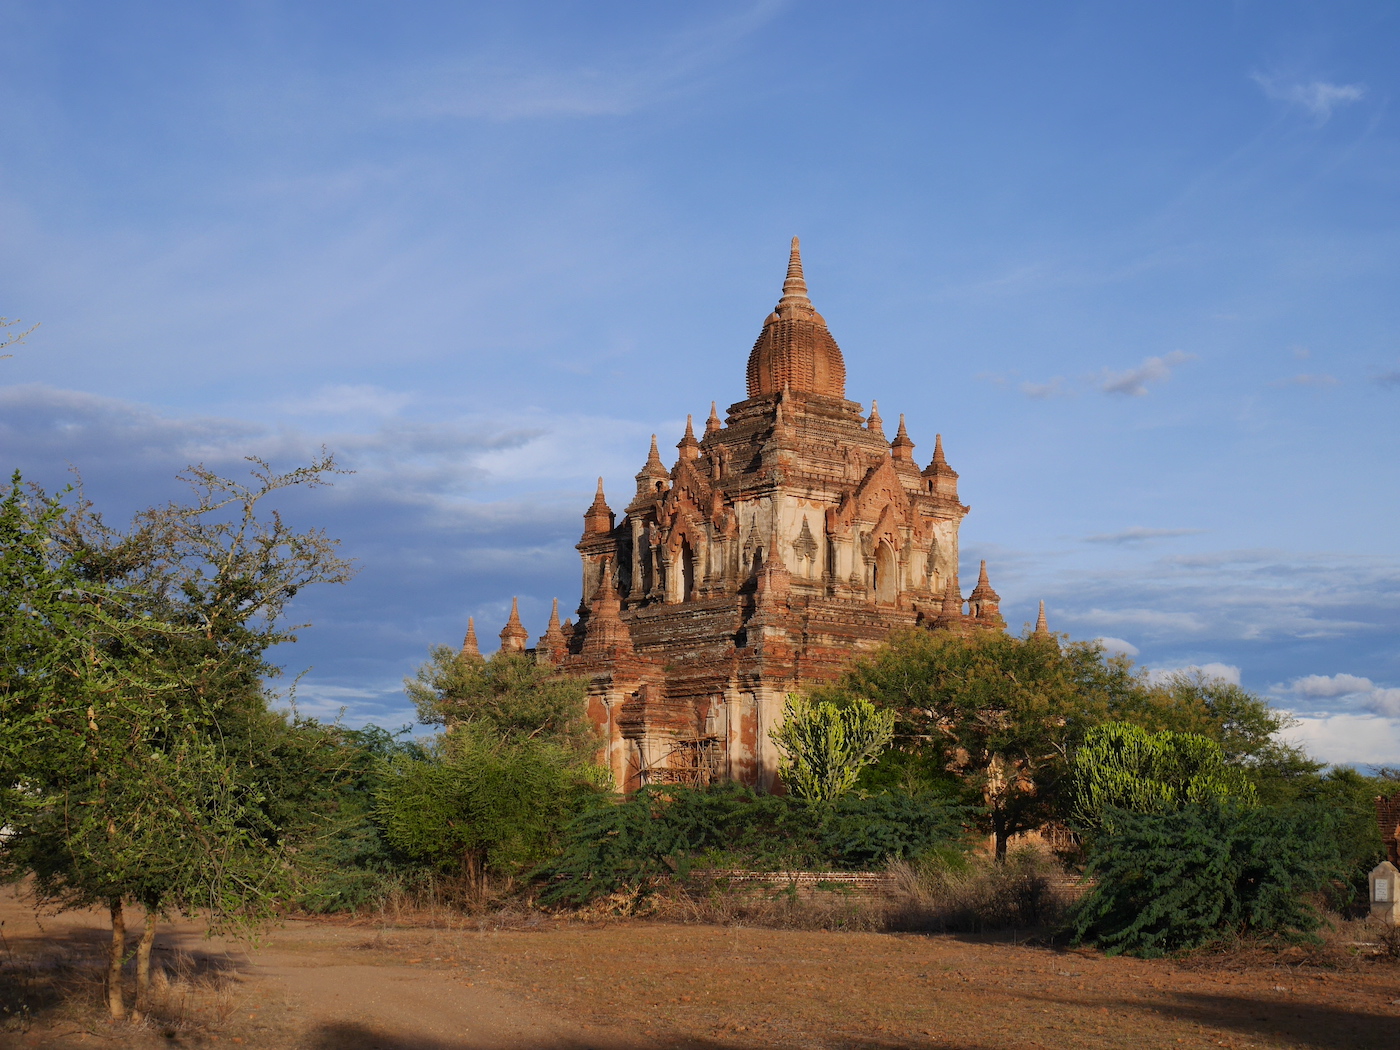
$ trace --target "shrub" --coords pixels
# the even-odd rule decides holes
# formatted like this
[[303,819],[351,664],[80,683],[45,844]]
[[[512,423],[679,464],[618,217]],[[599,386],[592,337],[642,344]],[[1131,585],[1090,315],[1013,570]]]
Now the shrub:
[[1320,809],[1247,808],[1229,803],[1192,805],[1170,813],[1112,812],[1103,832],[1090,841],[1086,878],[1098,882],[1074,910],[1071,924],[1076,942],[1093,941],[1111,954],[1126,953],[1148,957],[1194,948],[1232,934],[1251,933],[1292,937],[1311,934],[1321,923],[1316,911],[1305,900],[1306,895],[1321,889],[1340,872],[1330,814]]
[[802,868],[859,870],[882,865],[888,858],[913,857],[958,839],[971,812],[938,796],[889,793],[868,797],[849,795],[831,804],[760,794],[742,785],[727,783],[703,789],[672,786],[643,788],[627,799],[597,799],[565,832],[560,855],[539,872],[552,881],[541,898],[548,903],[580,904],[628,888],[644,893],[655,880],[675,874],[687,876],[694,867],[736,867],[764,871]]

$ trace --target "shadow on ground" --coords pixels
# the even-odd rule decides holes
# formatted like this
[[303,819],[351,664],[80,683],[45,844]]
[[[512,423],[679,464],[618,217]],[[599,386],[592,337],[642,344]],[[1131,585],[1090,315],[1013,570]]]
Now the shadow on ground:
[[[634,1040],[619,1041],[610,1037],[568,1039],[552,1041],[506,1042],[493,1046],[474,1041],[441,1040],[396,1035],[358,1024],[335,1023],[318,1028],[305,1042],[299,1045],[298,1050],[640,1050],[645,1047],[649,1050],[741,1050],[746,1047],[763,1048],[779,1048],[792,1045],[782,1040],[772,1041],[762,1033],[753,1033],[746,1042],[738,1036],[723,1041],[693,1037],[658,1035],[642,1035]],[[935,1045],[941,1050],[981,1050],[973,1045],[954,1045],[929,1040],[869,1039],[842,1043],[854,1050],[928,1050]],[[811,1045],[805,1039],[801,1045]]]
[[1325,1050],[1393,1050],[1400,1045],[1400,1018],[1392,1014],[1347,1009],[1309,1002],[1296,1002],[1199,993],[1174,993],[1175,1002],[1151,1004],[1121,1002],[1120,1006],[1141,1010],[1148,1009],[1177,1020],[1184,1020],[1261,1039],[1280,1038]]

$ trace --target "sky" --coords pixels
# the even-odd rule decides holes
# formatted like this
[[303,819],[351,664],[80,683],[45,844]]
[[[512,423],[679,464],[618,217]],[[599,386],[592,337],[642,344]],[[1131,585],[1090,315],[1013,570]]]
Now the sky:
[[1124,652],[1156,673],[1193,666],[1242,684],[1300,719],[1290,734],[1325,761],[1400,765],[1400,133],[1400,6],[1367,2],[764,2],[624,3],[0,2],[0,315],[39,326],[0,361],[0,465],[53,488],[76,471],[110,521],[182,494],[175,476],[189,462],[240,473],[249,454],[291,468],[327,445],[352,474],[284,501],[291,521],[339,537],[359,576],[298,598],[299,643],[278,651],[305,714],[395,726],[413,718],[401,686],[435,643],[459,643],[469,614],[492,640],[516,595],[528,630],[541,634],[554,596],[567,614],[580,598],[576,541],[599,474],[619,508],[655,432],[669,451],[691,414],[742,400],[746,354],[781,290],[789,238],[801,236],[810,292],[846,355],[849,397],[906,420],[922,461],[941,432],[965,502],[963,578],[985,557],[1013,630],[1045,599],[1052,628]]

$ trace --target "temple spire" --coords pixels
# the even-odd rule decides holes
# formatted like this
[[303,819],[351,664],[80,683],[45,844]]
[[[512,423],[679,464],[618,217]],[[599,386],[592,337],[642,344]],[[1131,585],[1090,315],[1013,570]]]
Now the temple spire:
[[936,436],[934,453],[931,462],[922,472],[923,476],[929,480],[931,495],[953,500],[958,498],[957,486],[959,474],[949,466],[945,456],[940,433]]
[[594,501],[585,513],[585,535],[610,532],[613,527],[614,521],[613,513],[606,503],[604,492],[603,478],[599,477]]
[[1049,637],[1050,633],[1048,627],[1044,599],[1039,601],[1039,608],[1038,615],[1033,634],[1034,637],[1041,638]]
[[537,655],[552,663],[562,659],[567,652],[567,638],[563,631],[559,617],[558,599],[555,597],[546,631],[539,640],[536,647]]
[[693,426],[693,416],[688,413],[685,433],[677,446],[682,460],[693,460],[699,457],[700,451],[700,444],[695,436]]
[[803,272],[799,238],[794,236],[791,242],[789,263],[785,280],[783,286],[783,299],[795,298],[808,299],[808,291]]
[[712,434],[722,429],[722,422],[717,412],[717,403],[712,400],[711,411],[706,423],[705,437],[707,438]]
[[883,438],[883,422],[878,410],[878,402],[872,399],[872,405],[870,414],[867,421],[867,429],[872,433],[878,434]]
[[480,659],[482,655],[480,650],[473,617],[469,616],[467,629],[462,648],[461,655],[465,657]]
[[895,459],[907,461],[911,461],[913,450],[915,446],[908,434],[905,423],[905,415],[901,413],[896,437],[891,444],[892,453]]
[[518,609],[518,599],[513,596],[510,615],[507,622],[500,635],[502,651],[522,652],[526,649],[529,636],[520,620]]

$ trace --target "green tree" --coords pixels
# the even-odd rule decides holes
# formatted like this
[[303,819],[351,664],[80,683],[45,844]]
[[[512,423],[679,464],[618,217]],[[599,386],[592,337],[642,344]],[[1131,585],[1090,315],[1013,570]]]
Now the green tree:
[[1187,805],[1233,800],[1248,807],[1258,801],[1255,787],[1241,767],[1228,765],[1222,745],[1202,735],[1164,730],[1155,733],[1125,722],[1109,722],[1089,729],[1073,760],[1073,815],[1078,826],[1088,829],[1100,829],[1115,811],[1146,812],[1169,812]]
[[143,1009],[157,918],[171,911],[207,910],[218,923],[239,923],[265,915],[290,887],[289,856],[307,822],[284,825],[259,734],[278,718],[267,713],[262,680],[279,670],[264,658],[269,647],[296,638],[284,621],[287,605],[304,585],[348,579],[351,570],[322,532],[292,530],[276,512],[263,513],[263,500],[286,486],[323,484],[335,465],[325,456],[309,466],[281,475],[254,459],[252,485],[226,479],[199,467],[186,472],[195,498],[142,512],[127,531],[112,530],[85,501],[71,506],[38,492],[25,493],[17,476],[0,511],[4,531],[0,602],[7,623],[0,641],[0,751],[9,833],[0,845],[0,869],[12,879],[31,873],[38,900],[61,908],[106,903],[114,922],[107,993],[113,1017],[124,1016],[125,903],[142,903],[148,916],[137,952],[137,1011]]
[[1058,792],[1073,753],[1093,725],[1125,716],[1138,720],[1153,718],[1150,697],[1126,660],[1107,656],[1096,643],[1061,643],[1053,638],[1018,638],[999,632],[977,632],[967,636],[916,629],[898,633],[871,655],[855,662],[835,686],[817,695],[846,700],[862,698],[896,714],[895,741],[901,763],[915,755],[926,771],[950,774],[969,801],[984,807],[984,828],[994,836],[997,858],[1004,858],[1010,835],[1037,827],[1058,812]]
[[430,660],[419,668],[415,678],[405,680],[405,688],[423,723],[449,728],[474,727],[499,740],[514,742],[526,739],[547,740],[591,757],[598,747],[597,735],[587,717],[585,679],[569,676],[522,653],[499,652],[486,659],[468,656],[441,644],[430,649]]
[[512,877],[542,861],[556,849],[562,828],[579,812],[587,800],[603,791],[607,773],[598,766],[581,762],[574,752],[554,741],[526,736],[511,738],[492,734],[479,725],[462,725],[438,738],[426,760],[402,755],[390,762],[377,793],[377,814],[389,841],[406,855],[445,872],[456,872],[466,877],[480,898],[488,873]]
[[1218,742],[1227,763],[1265,771],[1289,768],[1307,760],[1300,750],[1279,740],[1278,734],[1297,724],[1292,717],[1271,707],[1266,700],[1234,683],[1196,671],[1177,671],[1149,688],[1151,705],[1165,728],[1202,735]]
[[891,741],[896,713],[890,710],[879,710],[868,700],[858,697],[844,704],[789,695],[785,703],[783,721],[770,730],[770,737],[781,751],[781,771],[785,783],[794,795],[813,802],[831,802],[846,794],[855,784],[863,768],[876,760]]

